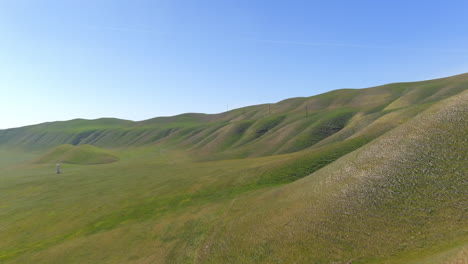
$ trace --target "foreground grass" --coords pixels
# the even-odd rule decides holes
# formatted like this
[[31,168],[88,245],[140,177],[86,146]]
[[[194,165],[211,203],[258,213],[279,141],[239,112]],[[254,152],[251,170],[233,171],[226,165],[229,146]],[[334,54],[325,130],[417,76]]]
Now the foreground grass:
[[[1,214],[0,229],[3,238],[0,242],[0,260],[14,259],[23,255],[34,255],[34,252],[46,250],[71,241],[88,238],[101,233],[109,232],[130,225],[147,221],[157,224],[168,217],[198,210],[209,210],[216,216],[218,208],[243,193],[250,192],[267,187],[248,184],[252,179],[258,176],[264,166],[279,158],[266,158],[255,160],[241,160],[193,163],[180,153],[166,153],[162,155],[159,149],[143,148],[138,150],[122,151],[122,160],[114,164],[78,166],[74,165],[63,165],[63,174],[58,175],[54,174],[54,166],[24,163],[20,153],[16,156],[19,164],[1,170],[0,196],[2,203],[0,209]],[[178,240],[176,235],[170,241]],[[164,236],[154,234],[164,240]]]

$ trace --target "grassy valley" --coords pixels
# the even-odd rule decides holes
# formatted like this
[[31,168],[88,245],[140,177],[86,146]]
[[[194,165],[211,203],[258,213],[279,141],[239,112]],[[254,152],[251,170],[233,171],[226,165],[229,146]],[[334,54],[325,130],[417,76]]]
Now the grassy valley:
[[[214,115],[190,113],[172,117],[161,117],[138,122],[117,119],[77,120],[48,123],[0,131],[0,263],[416,263],[466,263],[468,259],[467,211],[468,205],[468,73],[447,78],[419,82],[390,84],[366,89],[342,89],[310,97],[288,99],[271,105],[255,105]],[[55,174],[55,163],[62,163],[62,174]]]

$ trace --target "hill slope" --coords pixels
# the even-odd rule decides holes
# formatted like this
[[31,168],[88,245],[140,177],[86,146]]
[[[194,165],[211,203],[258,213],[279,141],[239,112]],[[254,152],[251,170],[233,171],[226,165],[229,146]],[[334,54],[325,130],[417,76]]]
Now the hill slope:
[[[229,209],[230,221],[220,224],[219,232],[206,242],[203,261],[214,263],[227,259],[234,263],[272,263],[280,259],[285,263],[413,263],[427,263],[436,255],[455,248],[459,251],[468,249],[468,223],[466,216],[468,205],[468,152],[468,90],[461,94],[433,106],[410,121],[358,150],[343,157],[324,168],[298,181],[257,197],[237,200]],[[245,233],[250,234],[250,240],[242,239]]]

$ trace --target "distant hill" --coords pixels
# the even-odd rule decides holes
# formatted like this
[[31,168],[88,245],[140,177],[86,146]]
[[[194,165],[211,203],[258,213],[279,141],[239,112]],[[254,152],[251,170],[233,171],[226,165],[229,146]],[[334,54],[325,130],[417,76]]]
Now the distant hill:
[[168,147],[194,151],[201,155],[215,159],[255,157],[289,153],[314,148],[357,137],[375,138],[407,121],[434,103],[466,90],[468,83],[468,73],[447,78],[419,82],[390,84],[366,89],[348,89],[338,90],[310,97],[288,99],[271,105],[257,105],[233,110],[223,113],[210,115],[206,114],[186,114],[170,117],[160,117],[139,122],[107,118],[94,120],[79,119],[61,122],[53,122],[19,128],[0,130],[0,145],[5,145],[28,149],[46,149],[63,144],[80,145],[86,144],[109,148],[117,148],[160,144]]

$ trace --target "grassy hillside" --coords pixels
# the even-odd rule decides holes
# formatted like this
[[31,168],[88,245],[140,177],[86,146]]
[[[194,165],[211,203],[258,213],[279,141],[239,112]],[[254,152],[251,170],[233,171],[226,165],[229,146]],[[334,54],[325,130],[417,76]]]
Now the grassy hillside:
[[[467,152],[468,140],[468,91],[432,107],[412,120],[354,152],[346,155],[322,169],[298,181],[256,196],[237,199],[226,212],[231,218],[220,223],[219,230],[211,239],[206,240],[203,262],[218,263],[227,260],[232,263],[276,263],[279,259],[283,263],[422,263],[434,256],[450,250],[455,255],[462,251],[466,252],[468,244],[468,222],[466,217],[468,202],[468,156]],[[243,234],[250,234],[247,239]]]
[[[412,83],[400,83],[359,90],[345,89],[305,98],[292,98],[270,105],[257,105],[214,115],[188,114],[136,122],[115,119],[77,120],[49,123],[0,131],[0,263],[411,263],[468,263],[468,185],[468,73],[448,78]],[[64,162],[61,175],[55,174],[55,162]]]

